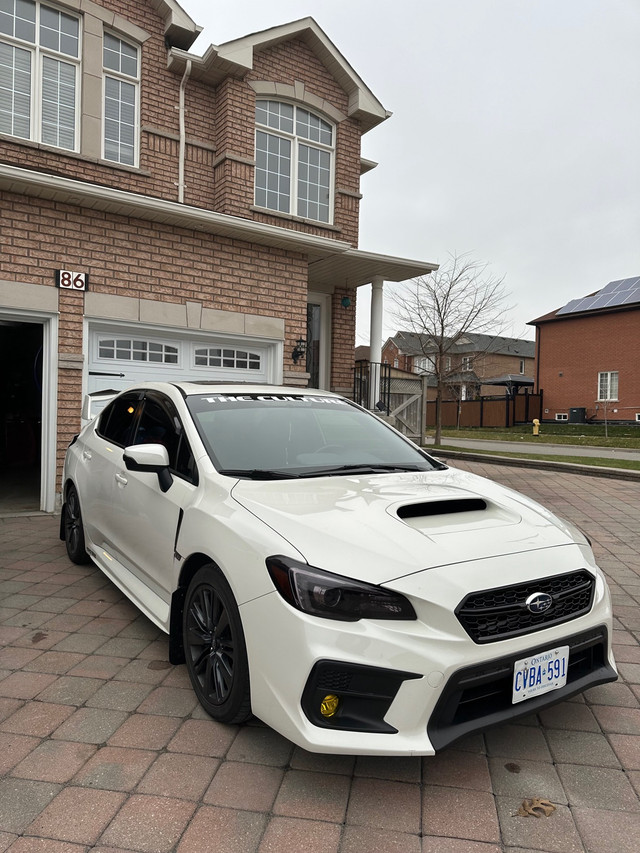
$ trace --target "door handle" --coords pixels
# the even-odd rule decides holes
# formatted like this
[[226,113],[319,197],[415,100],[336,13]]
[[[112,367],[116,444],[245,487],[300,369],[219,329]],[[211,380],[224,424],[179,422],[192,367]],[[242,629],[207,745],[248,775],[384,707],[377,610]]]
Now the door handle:
[[117,482],[123,485],[127,485],[128,481],[126,476],[125,475],[120,473],[116,473],[115,478]]

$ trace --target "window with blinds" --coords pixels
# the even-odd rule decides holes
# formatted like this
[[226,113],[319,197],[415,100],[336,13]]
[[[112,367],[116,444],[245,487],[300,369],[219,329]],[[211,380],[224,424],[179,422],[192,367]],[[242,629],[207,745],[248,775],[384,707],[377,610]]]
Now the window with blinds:
[[80,18],[34,0],[0,0],[0,132],[10,135],[73,151],[78,150],[78,117],[81,29]]
[[104,118],[103,151],[104,159],[125,165],[136,166],[138,158],[139,90],[139,48],[106,31],[103,46],[104,92]]

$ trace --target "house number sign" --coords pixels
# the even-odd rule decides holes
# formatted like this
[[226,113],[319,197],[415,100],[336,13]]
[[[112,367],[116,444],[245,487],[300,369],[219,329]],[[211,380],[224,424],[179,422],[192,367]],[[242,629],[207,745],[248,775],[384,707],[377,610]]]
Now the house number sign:
[[78,291],[84,291],[88,289],[88,274],[82,272],[78,272],[66,270],[55,270],[56,280],[56,286],[60,288]]

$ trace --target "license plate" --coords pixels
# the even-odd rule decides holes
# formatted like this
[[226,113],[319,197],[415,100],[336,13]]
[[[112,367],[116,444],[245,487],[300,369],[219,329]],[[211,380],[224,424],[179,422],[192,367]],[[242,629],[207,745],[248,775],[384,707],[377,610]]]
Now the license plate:
[[527,658],[516,661],[514,665],[514,670],[512,700],[513,704],[535,697],[560,688],[566,684],[569,654],[569,646],[563,646],[538,653]]

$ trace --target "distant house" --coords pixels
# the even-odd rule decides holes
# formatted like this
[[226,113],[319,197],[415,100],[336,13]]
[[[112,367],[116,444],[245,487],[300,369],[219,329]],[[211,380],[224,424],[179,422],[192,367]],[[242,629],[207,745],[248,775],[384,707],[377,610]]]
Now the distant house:
[[[516,392],[519,388],[533,386],[535,346],[533,341],[472,333],[467,333],[448,349],[443,369],[446,379],[446,396],[450,399],[471,399],[477,396],[487,396],[502,393],[501,386]],[[435,375],[436,369],[436,345],[430,335],[399,331],[384,344],[382,352],[382,361],[394,367],[417,374]]]
[[597,421],[640,422],[640,276],[610,282],[603,288],[582,298],[572,300],[562,307],[530,322],[536,329],[536,389],[544,392],[544,421]]

